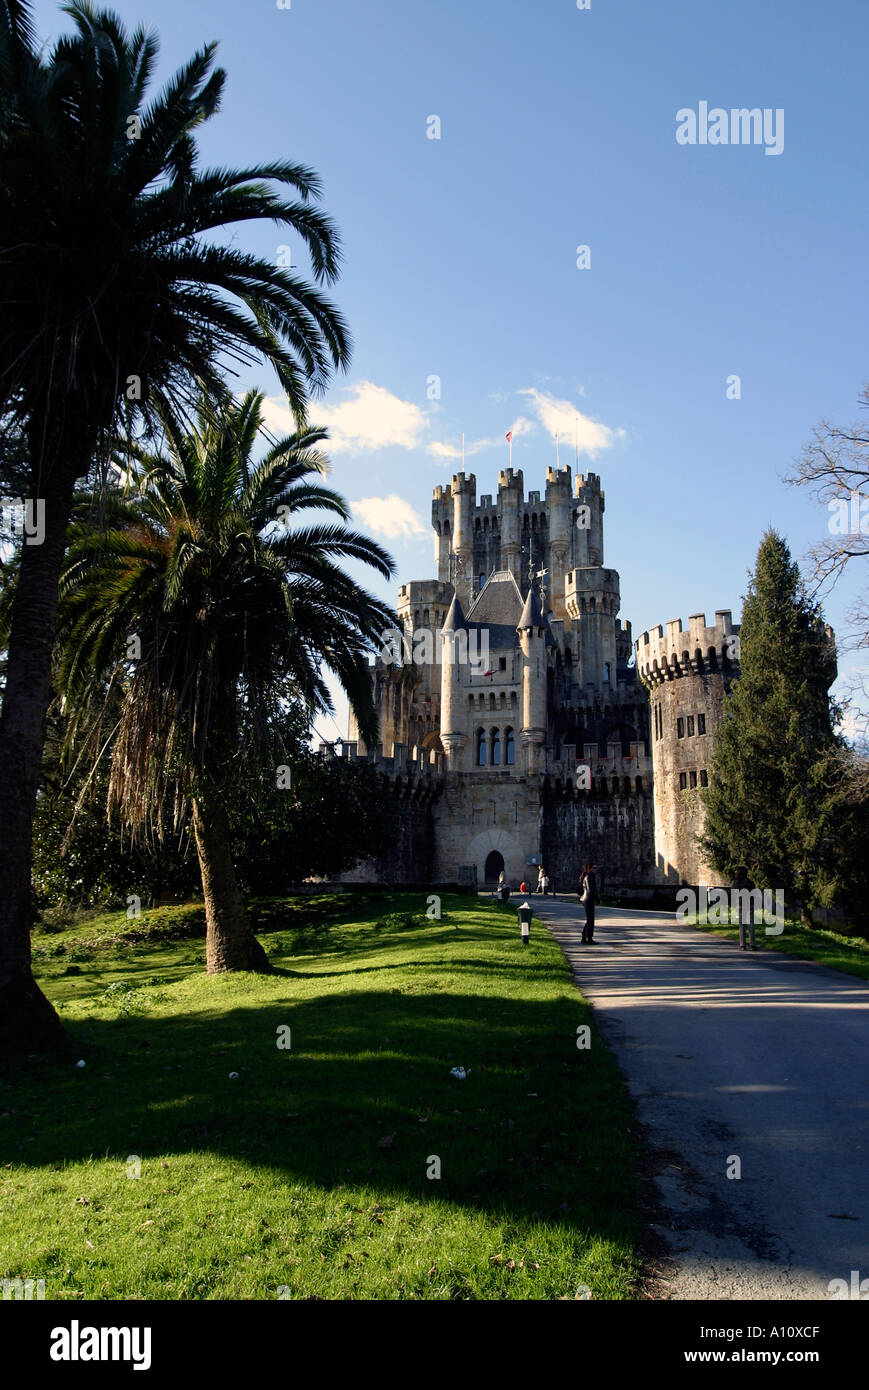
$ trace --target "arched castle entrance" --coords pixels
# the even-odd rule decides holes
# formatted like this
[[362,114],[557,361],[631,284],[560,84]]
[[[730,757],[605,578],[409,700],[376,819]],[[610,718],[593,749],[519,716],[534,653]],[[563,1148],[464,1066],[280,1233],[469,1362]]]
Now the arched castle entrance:
[[490,880],[490,863],[495,863],[494,854],[499,857],[507,879],[517,888],[526,871],[525,862],[526,854],[534,852],[536,847],[523,845],[516,837],[500,829],[492,828],[473,837],[467,846],[465,862],[476,864],[478,884],[491,883],[497,880],[500,866]]
[[497,882],[500,874],[505,868],[505,862],[502,854],[497,850],[493,850],[487,855],[485,866],[485,884],[492,884]]

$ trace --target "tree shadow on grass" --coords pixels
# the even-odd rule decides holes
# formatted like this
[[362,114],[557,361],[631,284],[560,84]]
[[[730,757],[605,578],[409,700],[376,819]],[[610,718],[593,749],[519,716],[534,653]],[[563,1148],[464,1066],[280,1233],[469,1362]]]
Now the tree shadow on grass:
[[[31,1058],[14,1077],[0,1079],[0,1148],[1,1161],[35,1167],[107,1155],[122,1163],[132,1151],[144,1160],[174,1153],[214,1153],[325,1187],[361,1185],[425,1200],[433,1196],[512,1218],[520,1227],[541,1219],[626,1243],[634,1236],[634,1147],[629,1106],[616,1064],[595,1035],[590,1050],[577,1049],[577,1026],[590,1023],[589,1010],[578,995],[537,1002],[454,992],[414,992],[412,979],[403,990],[344,992],[298,1001],[268,1001],[185,1014],[82,1019],[69,1026],[84,1070]],[[432,1155],[441,1159],[440,1181],[426,1178]],[[470,1069],[466,1081],[449,1075],[454,1065]],[[290,1050],[277,1047],[284,1028],[290,1028]]]

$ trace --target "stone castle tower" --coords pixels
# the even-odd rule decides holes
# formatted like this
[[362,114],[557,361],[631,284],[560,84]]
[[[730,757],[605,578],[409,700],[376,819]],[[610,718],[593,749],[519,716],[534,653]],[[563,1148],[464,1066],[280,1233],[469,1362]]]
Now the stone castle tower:
[[708,752],[733,664],[712,670],[710,654],[734,635],[729,614],[719,614],[721,633],[691,619],[690,662],[702,650],[704,669],[691,671],[690,711],[677,712],[672,676],[658,678],[667,648],[667,671],[675,671],[668,642],[682,624],[668,624],[667,637],[645,634],[634,650],[629,623],[620,620],[619,573],[604,566],[604,497],[597,474],[577,475],[567,468],[547,468],[545,493],[526,491],[521,470],[500,471],[497,498],[476,495],[475,475],[460,473],[434,491],[432,510],[437,578],[402,584],[398,596],[402,658],[383,652],[371,670],[382,746],[366,751],[351,723],[346,755],[375,761],[403,800],[401,846],[389,864],[360,866],[350,877],[411,881],[493,883],[501,869],[514,884],[535,877],[542,862],[559,889],[570,888],[587,858],[598,864],[604,882],[618,888],[700,881],[687,798],[673,792],[673,778],[685,777],[686,794],[707,768],[696,759],[690,768],[672,720],[703,719],[706,734],[692,734],[689,753]]
[[704,613],[690,616],[687,632],[679,618],[642,635],[635,645],[638,675],[651,696],[656,872],[658,881],[713,885],[717,879],[700,853],[695,838],[703,832],[704,819],[700,790],[707,785],[714,740],[730,685],[739,673],[739,625],[733,625],[730,610],[715,613],[715,625],[707,627]]

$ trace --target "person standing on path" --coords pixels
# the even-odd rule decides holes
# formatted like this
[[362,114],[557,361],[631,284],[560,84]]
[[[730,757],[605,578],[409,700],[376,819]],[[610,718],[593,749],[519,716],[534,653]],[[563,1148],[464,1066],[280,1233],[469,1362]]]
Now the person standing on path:
[[584,871],[580,879],[579,888],[580,901],[584,906],[586,919],[581,938],[581,944],[595,944],[594,937],[595,904],[597,900],[596,867],[590,863],[586,863]]
[[752,895],[755,885],[748,877],[746,866],[740,866],[737,870],[737,876],[731,885],[731,893],[736,890],[739,931],[739,950],[746,950],[746,926],[749,930],[750,950],[757,951],[755,935],[754,901]]

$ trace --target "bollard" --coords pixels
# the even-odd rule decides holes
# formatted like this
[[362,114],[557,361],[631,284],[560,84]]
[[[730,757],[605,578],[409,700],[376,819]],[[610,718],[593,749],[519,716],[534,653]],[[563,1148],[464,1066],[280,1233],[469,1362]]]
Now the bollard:
[[530,926],[533,913],[531,907],[527,900],[518,907],[518,918],[522,944],[528,946],[530,937]]

